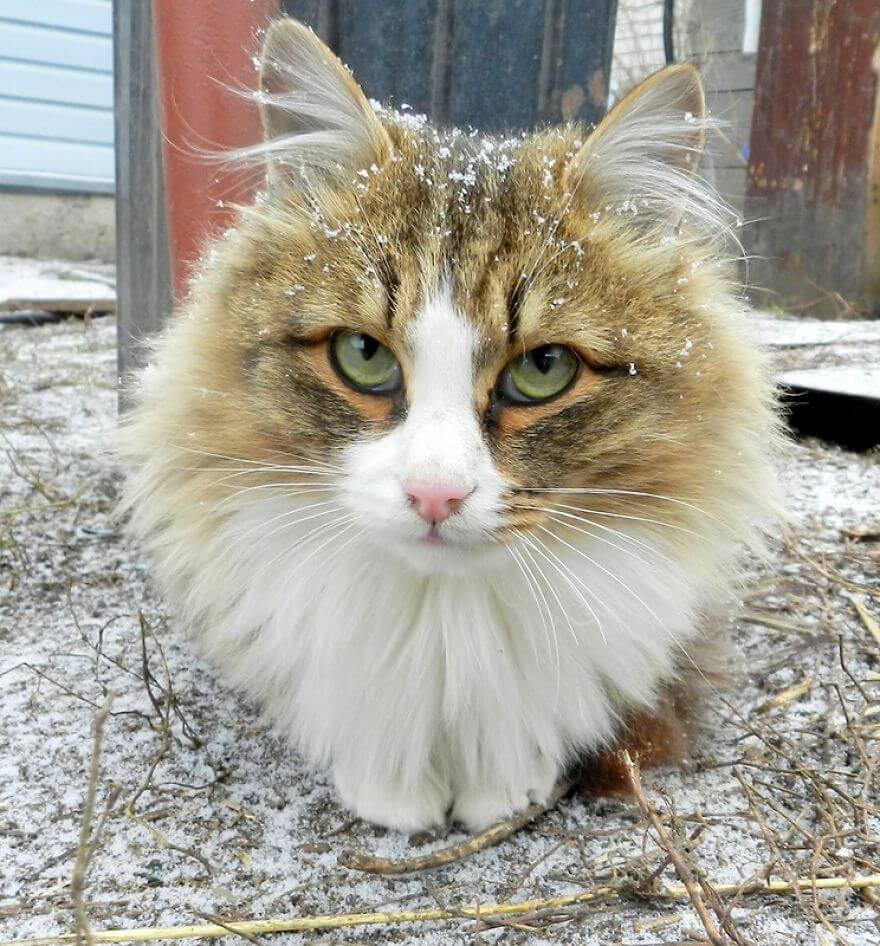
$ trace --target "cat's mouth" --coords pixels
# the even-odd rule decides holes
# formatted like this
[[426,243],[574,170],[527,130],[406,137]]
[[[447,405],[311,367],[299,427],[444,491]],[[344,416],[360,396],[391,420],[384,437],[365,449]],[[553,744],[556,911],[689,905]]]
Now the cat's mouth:
[[440,531],[437,525],[431,525],[423,535],[421,541],[435,545],[443,545],[447,544],[447,539]]

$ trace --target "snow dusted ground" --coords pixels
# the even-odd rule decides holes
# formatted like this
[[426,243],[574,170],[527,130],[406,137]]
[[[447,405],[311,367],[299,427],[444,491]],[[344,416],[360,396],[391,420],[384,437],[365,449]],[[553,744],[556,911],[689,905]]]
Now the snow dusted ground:
[[[112,436],[116,415],[114,323],[111,318],[0,330],[0,941],[68,932],[74,928],[71,882],[92,750],[91,725],[109,690],[117,694],[105,727],[94,824],[104,820],[86,878],[85,906],[93,929],[201,923],[206,913],[229,919],[444,907],[548,897],[610,884],[620,891],[613,899],[496,923],[469,919],[265,937],[263,942],[494,943],[699,943],[702,926],[688,899],[671,902],[636,894],[678,880],[630,800],[567,801],[498,847],[431,873],[401,878],[372,876],[342,867],[337,858],[345,848],[397,857],[427,852],[461,836],[404,838],[354,821],[338,806],[324,776],[307,770],[250,706],[231,692],[193,652],[149,584],[149,567],[122,536],[112,514],[119,476],[102,450]],[[687,860],[715,884],[763,877],[847,876],[880,872],[880,805],[874,768],[880,748],[880,648],[852,600],[880,621],[880,461],[811,443],[795,445],[783,463],[793,517],[768,566],[756,567],[755,582],[731,631],[741,650],[741,681],[707,708],[704,734],[690,770],[644,772],[645,787]],[[726,898],[736,935],[754,944],[880,944],[875,894],[832,893]],[[231,933],[222,943],[245,942]]]

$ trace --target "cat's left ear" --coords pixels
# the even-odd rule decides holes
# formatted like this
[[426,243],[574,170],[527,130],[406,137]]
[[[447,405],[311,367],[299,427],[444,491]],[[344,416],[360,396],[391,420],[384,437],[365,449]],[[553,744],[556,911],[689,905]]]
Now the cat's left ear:
[[699,186],[695,184],[694,176],[705,145],[706,109],[704,92],[697,68],[687,64],[668,66],[643,81],[616,104],[595,129],[571,161],[564,180],[566,189],[578,194],[591,209],[600,210],[630,202],[636,207],[645,207],[654,212],[679,218],[686,209],[680,201],[692,199]]
[[383,164],[391,152],[391,141],[365,94],[333,52],[304,24],[286,17],[272,22],[265,37],[260,62],[260,109],[265,143],[255,150],[264,154],[269,164],[270,182],[292,184],[298,188],[352,176],[360,169]]

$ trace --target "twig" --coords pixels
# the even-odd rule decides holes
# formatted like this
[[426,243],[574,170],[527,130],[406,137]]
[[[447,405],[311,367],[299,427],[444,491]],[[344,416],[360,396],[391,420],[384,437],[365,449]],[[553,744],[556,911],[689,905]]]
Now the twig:
[[350,851],[343,851],[338,858],[339,863],[346,867],[371,873],[389,875],[399,875],[434,869],[462,860],[503,841],[553,807],[577,784],[578,778],[570,778],[562,781],[552,791],[545,805],[534,804],[514,815],[463,841],[424,855],[396,861],[381,857]]
[[[232,932],[252,935],[367,926],[434,922],[464,917],[470,919],[504,916],[517,916],[545,909],[561,909],[581,903],[614,899],[626,891],[618,886],[602,886],[582,893],[547,899],[463,907],[453,912],[441,909],[428,909],[403,912],[388,912],[324,915],[248,921],[231,921],[224,926],[214,925],[133,928],[92,932],[93,944],[143,943],[169,940],[222,937]],[[741,892],[745,895],[762,894],[787,894],[803,890],[863,890],[880,887],[880,874],[847,877],[805,878],[794,881],[757,881],[743,888],[742,883],[707,885],[719,896]],[[53,936],[4,941],[0,946],[56,946],[76,942],[76,935],[58,935]],[[662,900],[681,900],[690,898],[684,886],[669,885],[650,896]]]
[[94,842],[90,843],[91,825],[94,814],[100,771],[100,760],[105,722],[109,715],[114,696],[112,691],[94,717],[93,732],[93,744],[87,789],[74,867],[70,884],[70,896],[74,907],[76,922],[75,940],[79,946],[91,946],[93,940],[86,909],[83,900],[86,873],[97,842],[98,833],[103,827],[106,817],[102,816]]
[[802,681],[787,688],[781,691],[755,708],[754,713],[758,715],[763,715],[775,709],[781,708],[809,693],[813,685],[813,678],[808,674]]
[[880,626],[867,609],[862,601],[856,598],[850,599],[862,622],[878,646],[880,646]]
[[715,946],[726,946],[724,937],[713,920],[706,906],[701,886],[665,828],[656,810],[644,793],[637,764],[625,749],[621,755],[634,796],[644,818],[653,828],[659,845],[669,858],[686,891],[711,943]]
[[220,916],[212,913],[206,913],[202,911],[193,909],[193,912],[200,917],[226,929],[231,933],[257,946],[263,946],[263,941],[250,933],[232,928],[227,921]]

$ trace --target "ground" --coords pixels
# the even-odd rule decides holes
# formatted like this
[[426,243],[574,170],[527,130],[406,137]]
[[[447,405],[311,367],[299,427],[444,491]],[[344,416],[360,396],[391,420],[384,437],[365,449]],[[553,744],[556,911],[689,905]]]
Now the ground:
[[[499,845],[434,871],[410,877],[372,876],[340,864],[345,849],[397,857],[425,853],[462,837],[402,837],[357,822],[339,807],[324,774],[312,771],[195,654],[150,583],[150,568],[112,516],[120,478],[108,451],[116,419],[114,323],[106,318],[0,329],[0,941],[72,931],[86,918],[94,931],[262,918],[406,910],[540,899],[604,888],[598,900],[495,920],[456,916],[437,921],[265,936],[259,942],[544,943],[676,943],[709,941],[691,896],[663,896],[684,874],[715,884],[744,883],[742,895],[723,894],[722,922],[706,893],[709,927],[725,926],[715,942],[880,944],[879,889],[775,894],[747,889],[751,881],[880,874],[880,820],[876,768],[880,752],[880,458],[810,442],[795,443],[781,462],[792,519],[771,541],[770,562],[754,565],[754,579],[729,630],[740,655],[737,683],[710,699],[693,760],[687,768],[643,772],[644,791],[677,855],[668,857],[632,799],[567,800]],[[90,781],[95,789],[94,810],[80,843]],[[110,714],[95,740],[93,726],[111,691]],[[96,779],[90,776],[96,741],[102,750]],[[230,932],[221,942],[245,942]]]

